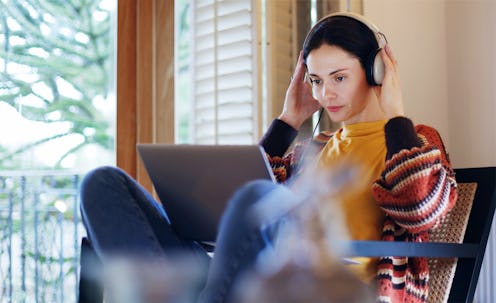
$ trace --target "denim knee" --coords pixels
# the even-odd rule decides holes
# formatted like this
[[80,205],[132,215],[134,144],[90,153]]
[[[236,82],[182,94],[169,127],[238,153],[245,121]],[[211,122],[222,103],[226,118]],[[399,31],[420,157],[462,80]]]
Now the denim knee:
[[275,189],[277,185],[270,181],[264,180],[256,180],[247,183],[240,188],[235,192],[231,198],[228,203],[225,211],[223,216],[236,217],[243,217],[250,212],[250,211],[257,202],[270,192]]
[[81,199],[80,208],[83,215],[94,210],[99,211],[102,200],[97,198],[102,195],[102,193],[111,187],[123,182],[123,176],[122,178],[123,171],[117,167],[107,166],[103,166],[92,170],[86,174],[81,183],[80,190],[80,197]]
[[235,209],[239,211],[243,211],[251,207],[255,203],[267,194],[273,190],[277,188],[278,185],[270,181],[266,180],[255,180],[247,183],[235,192],[228,205],[226,211],[233,209]]
[[277,188],[279,185],[267,180],[255,180],[246,184],[236,191],[229,201],[221,221],[220,230],[224,227],[230,228],[233,226],[247,230],[259,229],[260,226],[253,216],[254,214],[253,210],[255,205],[268,194]]
[[112,182],[109,180],[115,180],[122,174],[122,170],[116,167],[110,166],[103,166],[94,169],[88,172],[83,179],[81,186],[81,192],[92,192],[96,187],[100,187],[106,183]]

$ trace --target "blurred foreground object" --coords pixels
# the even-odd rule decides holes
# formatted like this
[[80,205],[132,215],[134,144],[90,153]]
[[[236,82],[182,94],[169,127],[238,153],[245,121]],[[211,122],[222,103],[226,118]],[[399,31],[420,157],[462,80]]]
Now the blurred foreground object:
[[206,264],[200,264],[196,259],[179,256],[172,258],[166,258],[150,259],[140,258],[118,257],[109,262],[105,269],[104,278],[104,283],[106,291],[105,302],[110,303],[194,303],[196,300],[196,296],[203,285],[205,268]]
[[375,302],[375,291],[350,272],[345,265],[348,261],[344,258],[348,248],[342,245],[348,238],[347,231],[338,202],[343,195],[367,185],[359,182],[360,168],[349,163],[338,164],[331,171],[309,170],[299,177],[292,186],[295,196],[294,201],[283,203],[276,197],[266,197],[267,201],[263,201],[256,217],[269,225],[277,221],[276,217],[286,213],[288,219],[278,225],[278,235],[274,246],[263,252],[254,271],[246,274],[235,290],[235,303],[269,303],[276,302],[299,303],[355,303]]

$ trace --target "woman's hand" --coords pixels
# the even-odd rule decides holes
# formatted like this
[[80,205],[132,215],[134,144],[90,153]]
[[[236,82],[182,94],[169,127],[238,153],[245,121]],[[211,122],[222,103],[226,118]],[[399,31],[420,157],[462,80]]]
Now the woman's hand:
[[301,51],[300,52],[297,64],[289,86],[286,92],[285,100],[283,110],[278,118],[291,126],[297,130],[298,130],[305,121],[315,112],[320,108],[320,106],[317,100],[313,98],[311,87],[308,82],[306,82],[304,78],[306,70],[303,60],[303,55]]
[[388,44],[379,52],[385,65],[385,72],[384,79],[381,86],[375,87],[375,92],[379,101],[379,103],[387,119],[390,119],[399,116],[404,116],[404,111],[401,87],[397,70],[398,64],[392,53],[391,49]]

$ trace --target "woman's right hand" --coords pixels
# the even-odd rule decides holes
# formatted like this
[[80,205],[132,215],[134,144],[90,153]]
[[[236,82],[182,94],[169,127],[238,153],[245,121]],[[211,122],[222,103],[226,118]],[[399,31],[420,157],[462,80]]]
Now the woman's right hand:
[[320,106],[317,100],[313,98],[311,86],[305,80],[305,76],[306,68],[303,61],[303,53],[300,51],[297,64],[289,86],[286,92],[285,100],[282,112],[278,118],[291,126],[297,130],[298,130],[305,121],[315,112],[320,108]]

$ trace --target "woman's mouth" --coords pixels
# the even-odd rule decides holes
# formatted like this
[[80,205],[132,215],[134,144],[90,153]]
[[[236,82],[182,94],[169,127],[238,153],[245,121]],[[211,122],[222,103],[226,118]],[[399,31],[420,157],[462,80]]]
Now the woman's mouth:
[[333,112],[334,113],[339,111],[345,106],[328,106],[327,109],[329,112]]

